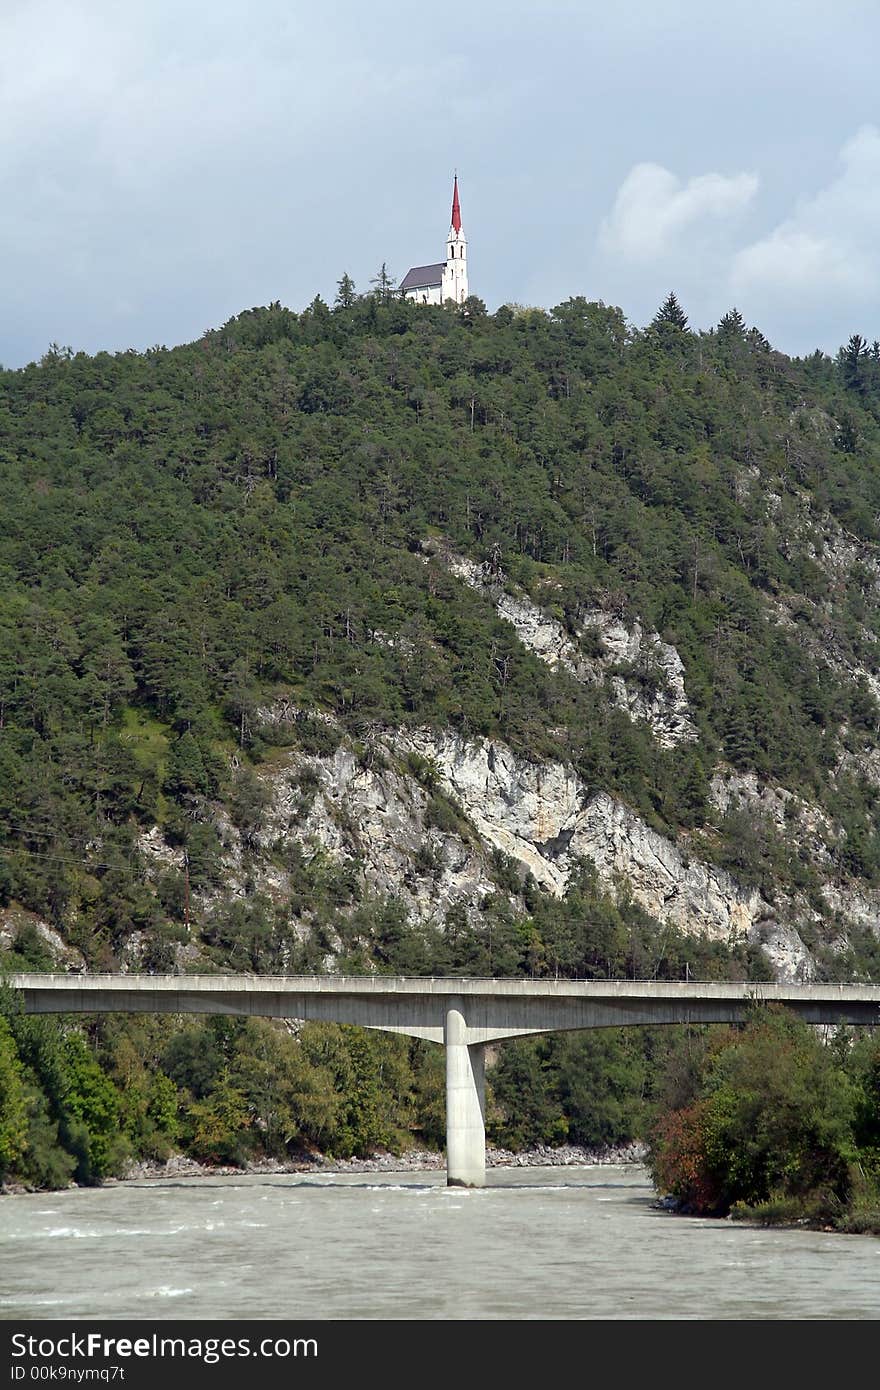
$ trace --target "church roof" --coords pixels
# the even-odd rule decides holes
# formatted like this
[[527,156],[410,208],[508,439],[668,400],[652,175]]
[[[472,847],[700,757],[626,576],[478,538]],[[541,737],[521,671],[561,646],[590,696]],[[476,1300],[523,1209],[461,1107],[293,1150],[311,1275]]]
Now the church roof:
[[413,267],[407,273],[399,287],[402,292],[412,289],[437,286],[442,284],[443,274],[446,268],[446,262]]
[[461,219],[459,198],[456,173],[454,181],[451,225],[457,234],[461,232]]

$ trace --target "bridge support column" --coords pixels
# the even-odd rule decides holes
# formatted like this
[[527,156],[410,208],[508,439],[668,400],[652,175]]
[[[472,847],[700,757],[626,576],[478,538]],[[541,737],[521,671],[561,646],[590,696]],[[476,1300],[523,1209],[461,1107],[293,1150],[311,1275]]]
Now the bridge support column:
[[444,1034],[446,1060],[447,1185],[474,1187],[483,1186],[485,1182],[485,1097],[484,1044],[467,1044],[467,1028],[461,999],[452,999],[446,1013]]

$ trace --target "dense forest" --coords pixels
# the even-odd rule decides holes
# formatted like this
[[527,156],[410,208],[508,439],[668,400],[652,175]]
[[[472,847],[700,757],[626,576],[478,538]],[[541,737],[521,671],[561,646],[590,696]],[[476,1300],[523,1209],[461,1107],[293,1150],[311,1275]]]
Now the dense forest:
[[[253,308],[187,346],[91,356],[53,345],[38,365],[0,373],[0,906],[6,966],[44,969],[74,958],[87,968],[312,970],[768,978],[772,969],[753,942],[733,946],[665,926],[581,864],[561,899],[551,898],[496,851],[482,911],[415,922],[392,893],[366,892],[356,863],[296,842],[283,847],[285,892],[226,894],[218,806],[255,855],[265,808],[265,773],[290,753],[322,758],[344,743],[368,767],[384,731],[432,728],[501,741],[527,763],[553,759],[764,896],[800,894],[813,910],[812,956],[826,978],[880,978],[880,943],[864,919],[843,924],[820,889],[871,891],[880,884],[879,787],[873,762],[880,712],[872,679],[880,664],[880,347],[855,334],[836,356],[784,357],[732,308],[710,332],[693,332],[673,294],[643,331],[614,308],[577,297],[552,309],[417,306],[397,298],[386,279],[364,296],[343,276],[334,306]],[[81,1027],[23,1018],[10,995],[0,1017],[0,1170],[33,1184],[98,1180],[134,1155],[162,1156],[176,1148],[215,1162],[312,1146],[338,1154],[442,1142],[442,1059],[425,1047],[327,1026],[290,1032],[265,1022],[100,1019]],[[494,1070],[489,1132],[499,1142],[615,1142],[648,1132],[678,1039],[611,1034],[502,1048]],[[666,747],[602,685],[586,686],[529,651],[485,595],[430,558],[439,544],[476,562],[550,615],[590,657],[580,615],[595,607],[642,624],[680,654],[695,737]],[[825,867],[773,824],[714,805],[709,782],[719,767],[783,788],[821,818]],[[427,765],[405,768],[429,798],[430,825],[473,838],[473,829]],[[173,856],[158,874],[145,857],[142,837],[154,830]],[[661,679],[649,662],[618,674],[651,692]],[[280,700],[298,712],[283,727],[263,715]]]

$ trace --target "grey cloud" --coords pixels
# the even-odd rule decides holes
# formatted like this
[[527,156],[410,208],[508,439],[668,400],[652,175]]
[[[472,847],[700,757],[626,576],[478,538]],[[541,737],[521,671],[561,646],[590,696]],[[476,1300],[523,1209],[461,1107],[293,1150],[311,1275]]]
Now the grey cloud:
[[[41,353],[52,339],[93,350],[183,341],[244,307],[277,298],[300,308],[348,269],[362,289],[383,259],[396,274],[443,251],[452,168],[459,166],[474,288],[492,307],[506,300],[553,303],[575,293],[619,303],[636,322],[646,321],[675,278],[695,323],[713,322],[735,289],[749,299],[749,312],[788,349],[814,340],[832,349],[853,306],[835,254],[866,282],[876,269],[871,216],[857,212],[865,231],[841,241],[832,209],[864,205],[854,168],[868,170],[862,153],[847,175],[834,162],[843,143],[874,118],[874,59],[880,38],[880,13],[858,0],[827,7],[810,0],[748,0],[724,8],[696,0],[634,0],[617,10],[575,0],[476,0],[457,16],[393,0],[329,0],[320,6],[297,0],[7,0],[0,11],[0,361],[13,366]],[[788,265],[813,262],[820,283],[792,305],[773,280],[773,255],[788,246]],[[858,327],[871,335],[877,306],[868,295]]]

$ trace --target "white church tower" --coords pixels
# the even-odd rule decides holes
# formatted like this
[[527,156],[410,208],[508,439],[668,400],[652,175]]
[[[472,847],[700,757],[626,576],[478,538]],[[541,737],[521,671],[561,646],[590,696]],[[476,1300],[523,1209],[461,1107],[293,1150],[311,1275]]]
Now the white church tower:
[[447,259],[442,281],[442,302],[451,299],[457,304],[462,304],[468,295],[467,260],[467,242],[462,228],[457,179],[457,174],[454,179],[452,211],[450,228],[447,240]]
[[445,262],[411,268],[400,284],[402,296],[420,303],[440,305],[449,300],[461,305],[469,296],[467,269],[467,242],[462,226],[457,179],[457,174],[454,179],[451,223],[447,239],[447,257]]

